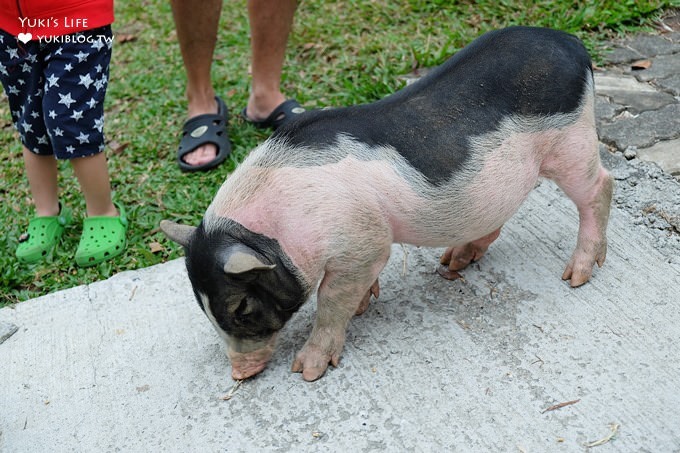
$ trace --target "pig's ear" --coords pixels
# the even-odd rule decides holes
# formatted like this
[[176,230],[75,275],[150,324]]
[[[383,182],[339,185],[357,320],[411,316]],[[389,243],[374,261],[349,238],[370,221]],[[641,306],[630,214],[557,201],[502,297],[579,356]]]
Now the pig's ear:
[[187,246],[191,240],[192,235],[196,229],[196,227],[185,225],[178,224],[172,221],[166,220],[162,220],[160,223],[160,227],[167,237],[173,241],[183,246]]
[[255,270],[269,270],[274,269],[277,265],[266,263],[250,248],[241,244],[240,244],[229,247],[224,255],[224,265],[223,269],[226,274],[240,274]]

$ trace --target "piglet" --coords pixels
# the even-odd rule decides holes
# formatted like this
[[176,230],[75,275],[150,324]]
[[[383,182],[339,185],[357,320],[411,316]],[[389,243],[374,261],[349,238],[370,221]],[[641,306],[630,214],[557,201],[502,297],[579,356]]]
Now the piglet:
[[576,247],[562,276],[575,287],[588,282],[595,264],[603,265],[607,248],[606,231],[613,188],[612,179],[600,163],[595,125],[593,74],[588,54],[579,39],[565,33],[544,28],[512,27],[484,34],[419,81],[375,103],[309,112],[281,128],[254,150],[222,185],[198,228],[164,221],[160,225],[167,236],[185,247],[187,271],[199,304],[227,345],[234,379],[245,379],[262,371],[273,352],[277,333],[316,289],[317,311],[312,333],[291,367],[310,382],[324,375],[329,363],[337,367],[344,344],[346,328],[353,315],[366,309],[370,296],[379,294],[378,277],[389,258],[392,242],[432,247],[449,246],[441,258],[443,276],[452,276],[471,262],[479,260],[541,177],[551,178],[578,207],[580,223]]

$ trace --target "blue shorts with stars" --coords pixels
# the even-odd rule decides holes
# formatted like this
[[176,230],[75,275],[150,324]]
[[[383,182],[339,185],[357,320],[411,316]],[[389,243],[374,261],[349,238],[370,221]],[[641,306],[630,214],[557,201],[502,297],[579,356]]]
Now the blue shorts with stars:
[[20,134],[22,143],[28,150],[41,155],[53,155],[58,159],[68,159],[92,155],[104,151],[104,102],[108,78],[113,38],[110,25],[95,29],[49,39],[30,41],[24,44],[10,34],[0,30],[0,78],[9,102],[13,122]]

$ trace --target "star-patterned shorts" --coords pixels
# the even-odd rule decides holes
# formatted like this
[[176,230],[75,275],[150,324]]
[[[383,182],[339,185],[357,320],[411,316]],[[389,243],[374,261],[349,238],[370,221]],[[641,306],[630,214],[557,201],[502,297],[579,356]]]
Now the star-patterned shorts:
[[96,154],[104,150],[104,102],[108,78],[113,38],[110,25],[99,28],[41,41],[29,41],[25,45],[12,35],[0,30],[0,79],[9,101],[12,118],[24,145],[28,150],[41,155],[53,155],[58,159],[69,159]]

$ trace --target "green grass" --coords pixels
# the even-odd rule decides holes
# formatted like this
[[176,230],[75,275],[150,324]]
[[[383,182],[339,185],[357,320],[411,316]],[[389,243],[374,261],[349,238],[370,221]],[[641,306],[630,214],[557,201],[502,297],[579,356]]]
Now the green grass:
[[[115,36],[134,35],[135,41],[115,42],[106,108],[106,131],[108,140],[127,146],[119,153],[107,150],[112,183],[118,200],[126,206],[131,223],[128,249],[122,257],[89,269],[76,268],[73,257],[79,238],[84,202],[69,164],[61,163],[62,200],[72,208],[77,219],[76,226],[69,227],[52,261],[32,266],[19,265],[14,256],[17,240],[33,213],[28,186],[23,173],[20,144],[11,122],[4,94],[0,103],[0,146],[2,150],[0,193],[0,214],[5,226],[0,241],[0,306],[111,276],[117,272],[149,266],[182,256],[179,248],[165,239],[158,229],[159,220],[169,218],[196,225],[221,183],[243,157],[268,135],[242,122],[237,114],[247,101],[249,53],[248,29],[245,2],[225,2],[213,69],[215,88],[231,108],[230,134],[234,151],[228,163],[209,173],[182,174],[174,163],[178,133],[185,118],[184,76],[168,0],[148,0],[140,2],[116,2]],[[437,65],[484,31],[515,24],[548,26],[577,34],[593,52],[606,37],[647,27],[664,8],[680,5],[677,1],[598,1],[592,2],[546,1],[528,2],[504,0],[470,2],[412,0],[396,2],[372,0],[327,1],[305,0],[299,5],[294,30],[289,42],[283,85],[284,91],[310,108],[370,102],[397,90],[403,84],[397,77],[416,68]],[[162,243],[162,250],[152,253],[150,243]]]

